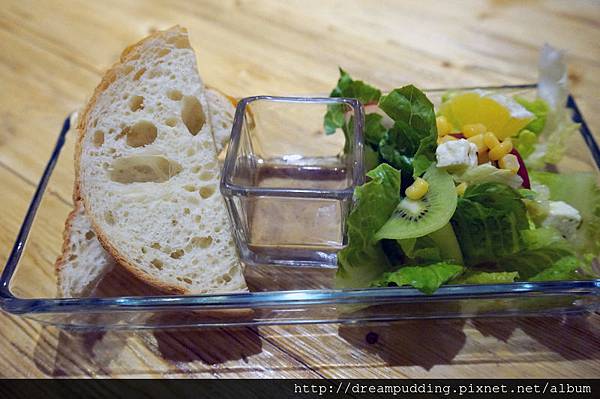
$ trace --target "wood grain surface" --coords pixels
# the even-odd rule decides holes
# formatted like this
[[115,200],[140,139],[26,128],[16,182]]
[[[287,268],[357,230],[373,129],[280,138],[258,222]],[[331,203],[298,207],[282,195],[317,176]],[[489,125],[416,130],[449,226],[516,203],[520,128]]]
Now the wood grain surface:
[[[600,133],[600,3],[596,1],[357,1],[258,1],[226,0],[192,1],[37,1],[1,0],[0,13],[0,265],[5,262],[38,179],[49,156],[64,116],[82,105],[100,79],[102,71],[115,61],[123,48],[152,31],[178,24],[188,27],[204,81],[232,95],[327,93],[336,82],[338,64],[360,78],[387,89],[409,83],[426,88],[535,82],[538,51],[544,41],[568,50],[571,88],[592,130]],[[108,376],[125,377],[400,377],[600,377],[600,316],[469,320],[420,321],[354,326],[322,325],[179,331],[84,333],[68,332],[0,313],[0,377]],[[69,211],[72,174],[64,167],[54,178],[56,182],[44,205],[59,224]],[[62,238],[43,229],[35,251],[39,264],[50,264]],[[39,287],[24,287],[24,291],[36,293]]]

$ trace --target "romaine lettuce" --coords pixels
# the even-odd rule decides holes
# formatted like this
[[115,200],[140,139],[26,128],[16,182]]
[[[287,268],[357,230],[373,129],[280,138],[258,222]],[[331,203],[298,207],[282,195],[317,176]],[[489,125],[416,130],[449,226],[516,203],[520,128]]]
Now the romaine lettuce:
[[569,139],[579,128],[579,124],[573,122],[566,106],[568,91],[568,82],[567,67],[564,57],[564,52],[545,44],[540,53],[538,87],[538,99],[545,102],[548,108],[543,129],[539,134],[540,141],[532,152],[530,147],[525,150],[530,153],[527,157],[526,162],[528,169],[541,169],[546,164],[557,164],[565,153]]
[[449,284],[488,284],[509,283],[513,282],[519,278],[519,272],[497,272],[475,271],[467,271],[462,275],[450,281]]
[[496,260],[496,267],[502,270],[513,270],[519,273],[520,279],[527,280],[547,269],[564,257],[573,256],[572,252],[559,246],[549,246],[532,249],[524,249],[515,253]]
[[408,266],[402,267],[395,271],[386,273],[380,278],[373,282],[371,286],[380,287],[387,287],[391,285],[402,286],[409,285],[427,294],[432,294],[442,285],[461,274],[464,270],[464,266],[442,262],[432,264],[423,266]]
[[524,128],[536,134],[538,134],[542,132],[546,123],[547,116],[549,111],[549,107],[547,103],[543,99],[539,98],[532,101],[529,101],[522,97],[516,96],[515,100],[529,111],[534,114],[535,118]]
[[387,221],[399,202],[400,178],[400,173],[388,164],[381,164],[366,175],[372,180],[355,189],[354,198],[355,204],[347,219],[348,246],[338,253],[338,270],[336,276],[336,287],[342,288],[353,287],[367,287],[371,281],[381,275],[390,265],[381,245],[373,240],[374,235]]
[[475,265],[485,262],[493,262],[502,257],[517,252],[523,248],[519,231],[529,228],[525,207],[518,192],[505,184],[493,183],[485,183],[469,186],[462,197],[458,199],[457,209],[451,221],[464,257],[465,265]]
[[588,278],[577,271],[581,269],[581,262],[576,256],[569,256],[561,258],[550,267],[529,278],[529,281],[547,281],[570,280],[577,280]]
[[453,174],[453,178],[458,182],[465,182],[469,185],[484,183],[488,182],[503,183],[508,185],[516,189],[522,186],[523,180],[520,176],[511,172],[510,170],[497,168],[489,163],[484,163],[472,168],[466,169],[463,173],[457,174]]
[[[340,77],[336,86],[330,94],[330,97],[338,97],[357,98],[363,105],[377,103],[381,95],[381,91],[361,81],[353,80],[347,72],[340,68]],[[325,116],[324,124],[325,134],[333,134],[339,128],[344,128],[346,107],[344,104],[332,104],[328,106],[328,110]]]
[[380,98],[379,107],[394,121],[394,125],[383,138],[380,144],[380,154],[385,161],[402,170],[403,175],[421,176],[435,160],[437,129],[434,109],[432,104],[423,92],[413,86],[409,85],[395,90]]

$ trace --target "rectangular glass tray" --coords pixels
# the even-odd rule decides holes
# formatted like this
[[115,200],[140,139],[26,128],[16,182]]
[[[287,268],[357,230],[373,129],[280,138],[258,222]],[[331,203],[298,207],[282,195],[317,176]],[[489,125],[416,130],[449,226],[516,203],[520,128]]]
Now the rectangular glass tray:
[[[164,296],[133,280],[117,267],[99,285],[96,297],[76,298],[56,298],[56,279],[53,265],[60,252],[65,219],[72,208],[74,134],[70,132],[70,122],[66,119],[54,149],[38,185],[0,280],[0,305],[4,311],[60,327],[86,329],[131,329],[317,323],[353,323],[365,321],[391,321],[405,319],[524,315],[549,315],[600,310],[600,279],[583,281],[526,282],[486,285],[446,285],[430,296],[410,287],[332,290],[335,268],[301,268],[261,265],[247,266],[245,271],[250,293],[186,296]],[[569,96],[568,103],[575,121],[581,124],[581,134],[571,140],[565,159],[557,166],[560,171],[598,171],[600,167],[600,151],[573,98]],[[530,97],[535,94],[535,85],[484,87],[511,95],[516,94]],[[428,96],[437,104],[445,89],[427,91]]]

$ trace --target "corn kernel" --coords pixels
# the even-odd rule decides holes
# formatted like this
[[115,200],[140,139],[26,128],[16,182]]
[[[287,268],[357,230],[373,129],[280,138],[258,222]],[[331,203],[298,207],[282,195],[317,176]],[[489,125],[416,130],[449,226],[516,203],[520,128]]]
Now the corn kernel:
[[476,135],[485,133],[487,129],[486,129],[485,125],[484,125],[480,123],[475,123],[477,124],[468,124],[463,126],[462,128],[462,132],[464,136],[468,138]]
[[453,141],[457,140],[457,138],[451,135],[444,135],[446,136],[440,137],[438,138],[437,142],[438,144],[442,144],[449,141]]
[[488,149],[484,141],[484,135],[482,134],[478,134],[476,135],[468,138],[467,140],[472,143],[476,145],[478,153],[486,151]]
[[501,158],[505,155],[511,152],[513,148],[512,140],[509,137],[502,142],[494,147],[489,151],[489,156],[490,160],[495,161],[499,160]]
[[509,170],[514,174],[515,174],[519,171],[520,165],[517,157],[513,154],[508,154],[499,159],[499,164],[500,168]]
[[467,183],[465,182],[463,182],[461,183],[455,187],[457,195],[462,196],[463,196],[467,188]]
[[436,116],[436,122],[437,130],[439,137],[444,136],[452,132],[452,126],[445,116],[438,116],[437,118]]
[[484,135],[484,142],[486,146],[490,149],[492,149],[500,143],[494,133],[490,132],[486,132]]
[[418,200],[422,198],[428,191],[429,185],[427,181],[419,177],[415,179],[413,184],[406,189],[405,193],[408,198],[412,200]]

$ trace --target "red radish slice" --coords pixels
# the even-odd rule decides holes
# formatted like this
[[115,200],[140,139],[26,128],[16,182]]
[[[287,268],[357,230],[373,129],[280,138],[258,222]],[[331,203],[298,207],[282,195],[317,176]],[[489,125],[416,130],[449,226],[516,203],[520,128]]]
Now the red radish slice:
[[510,153],[516,156],[519,163],[519,169],[517,173],[523,180],[522,187],[529,189],[531,188],[529,176],[524,162],[522,158],[517,150],[513,148],[512,152]]

